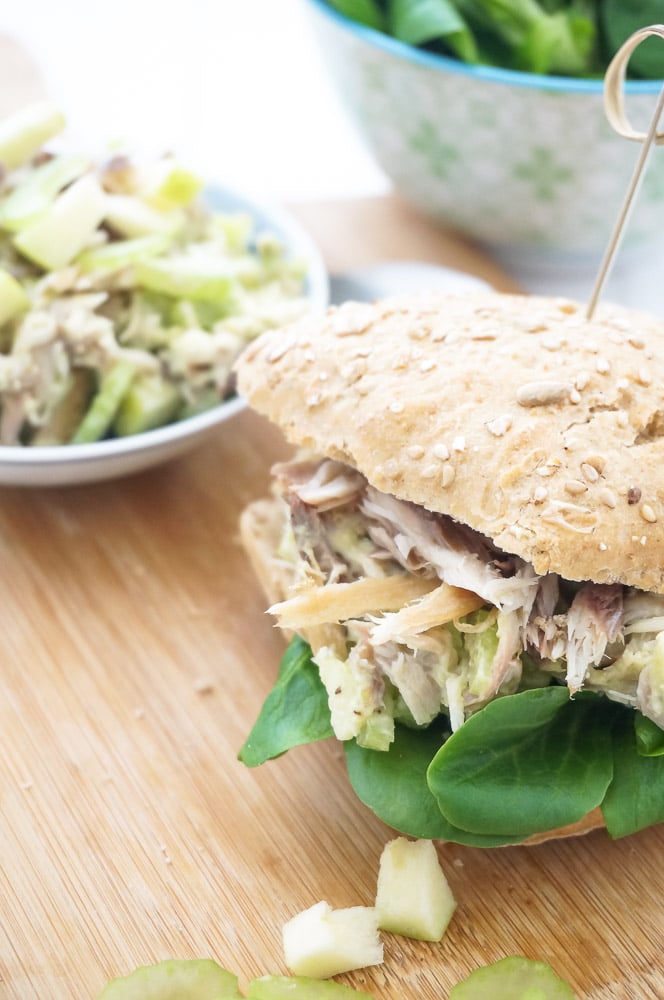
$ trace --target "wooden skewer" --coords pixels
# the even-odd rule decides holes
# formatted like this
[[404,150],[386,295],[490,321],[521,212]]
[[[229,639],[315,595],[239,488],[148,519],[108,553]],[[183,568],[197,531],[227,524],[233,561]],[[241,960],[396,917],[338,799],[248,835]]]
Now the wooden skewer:
[[664,132],[656,131],[664,108],[664,86],[661,91],[647,133],[639,132],[633,129],[626,116],[624,96],[624,85],[628,63],[635,49],[648,37],[656,36],[664,39],[664,25],[653,25],[639,30],[631,35],[614,56],[605,74],[604,89],[604,102],[607,119],[617,133],[627,139],[642,143],[642,148],[595,281],[586,312],[586,319],[592,319],[603,288],[611,269],[625,230],[628,219],[645,172],[645,167],[653,145],[664,144]]

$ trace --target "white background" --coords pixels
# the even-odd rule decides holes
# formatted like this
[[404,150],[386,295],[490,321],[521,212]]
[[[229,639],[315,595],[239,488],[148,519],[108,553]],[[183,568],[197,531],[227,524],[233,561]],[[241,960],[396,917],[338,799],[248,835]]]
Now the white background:
[[[77,0],[15,0],[0,7],[0,31],[19,40],[40,66],[47,90],[67,114],[71,141],[85,149],[99,149],[111,139],[127,142],[139,150],[179,152],[185,161],[213,178],[267,199],[286,201],[376,195],[389,191],[389,183],[372,159],[345,114],[323,64],[309,22],[307,0]],[[612,281],[606,295],[616,301],[648,307],[664,315],[664,261],[650,259]],[[576,280],[574,275],[546,275],[536,280],[515,274],[531,290],[565,292],[582,298],[589,293],[588,277]]]

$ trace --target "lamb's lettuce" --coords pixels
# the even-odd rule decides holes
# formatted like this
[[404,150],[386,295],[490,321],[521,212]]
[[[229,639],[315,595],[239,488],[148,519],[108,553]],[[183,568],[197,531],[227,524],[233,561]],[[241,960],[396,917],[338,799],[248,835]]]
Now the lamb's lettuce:
[[294,637],[282,659],[276,683],[266,700],[250,734],[239,753],[240,760],[251,768],[274,758],[299,745],[320,741],[334,735],[331,725],[326,691],[319,677],[318,669],[311,658],[311,648],[299,637]]
[[[467,62],[494,65],[528,72],[579,77],[597,77],[602,75],[612,57],[621,45],[636,29],[662,20],[662,0],[641,0],[634,4],[619,0],[327,0],[329,5],[353,20],[391,35],[403,42],[455,57]],[[658,79],[664,76],[664,66],[660,42],[653,38],[640,47],[630,62],[630,73],[641,77]]]
[[[389,751],[369,750],[350,740],[344,744],[349,778],[357,796],[386,823],[406,835],[487,847],[520,842],[533,834],[573,823],[600,805],[609,834],[617,839],[664,820],[664,733],[642,715],[599,694],[583,693],[571,699],[566,687],[556,684],[494,699],[451,735],[446,717],[442,715],[426,728],[413,728],[397,723],[395,740]],[[276,684],[239,756],[250,767],[276,757],[295,746],[332,736],[327,696],[307,644],[296,637],[285,654]]]

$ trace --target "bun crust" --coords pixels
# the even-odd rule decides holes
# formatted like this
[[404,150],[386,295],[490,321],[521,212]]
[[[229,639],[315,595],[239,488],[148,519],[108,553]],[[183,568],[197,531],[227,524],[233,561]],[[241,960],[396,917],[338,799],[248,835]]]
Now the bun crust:
[[603,306],[589,323],[581,305],[568,300],[494,293],[477,293],[453,296],[435,295],[395,298],[373,304],[351,302],[328,310],[323,320],[306,320],[280,331],[269,331],[247,348],[237,366],[239,389],[252,406],[280,426],[291,443],[354,465],[377,489],[449,515],[491,538],[499,547],[532,563],[538,573],[555,572],[568,579],[625,584],[664,594],[664,323],[646,315],[612,306]]

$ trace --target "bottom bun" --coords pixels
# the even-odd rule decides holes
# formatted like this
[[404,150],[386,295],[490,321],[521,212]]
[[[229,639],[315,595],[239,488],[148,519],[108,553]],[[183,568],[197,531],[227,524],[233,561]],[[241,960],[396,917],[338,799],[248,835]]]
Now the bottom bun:
[[[240,531],[242,543],[248,555],[254,571],[270,605],[285,600],[295,579],[292,567],[276,555],[285,523],[283,505],[274,498],[255,501],[244,510],[240,519]],[[541,832],[533,835],[515,846],[535,846],[550,840],[581,836],[606,826],[599,806],[576,822],[554,830]],[[316,652],[316,630],[311,630],[311,634],[302,633],[302,638],[309,642]]]

